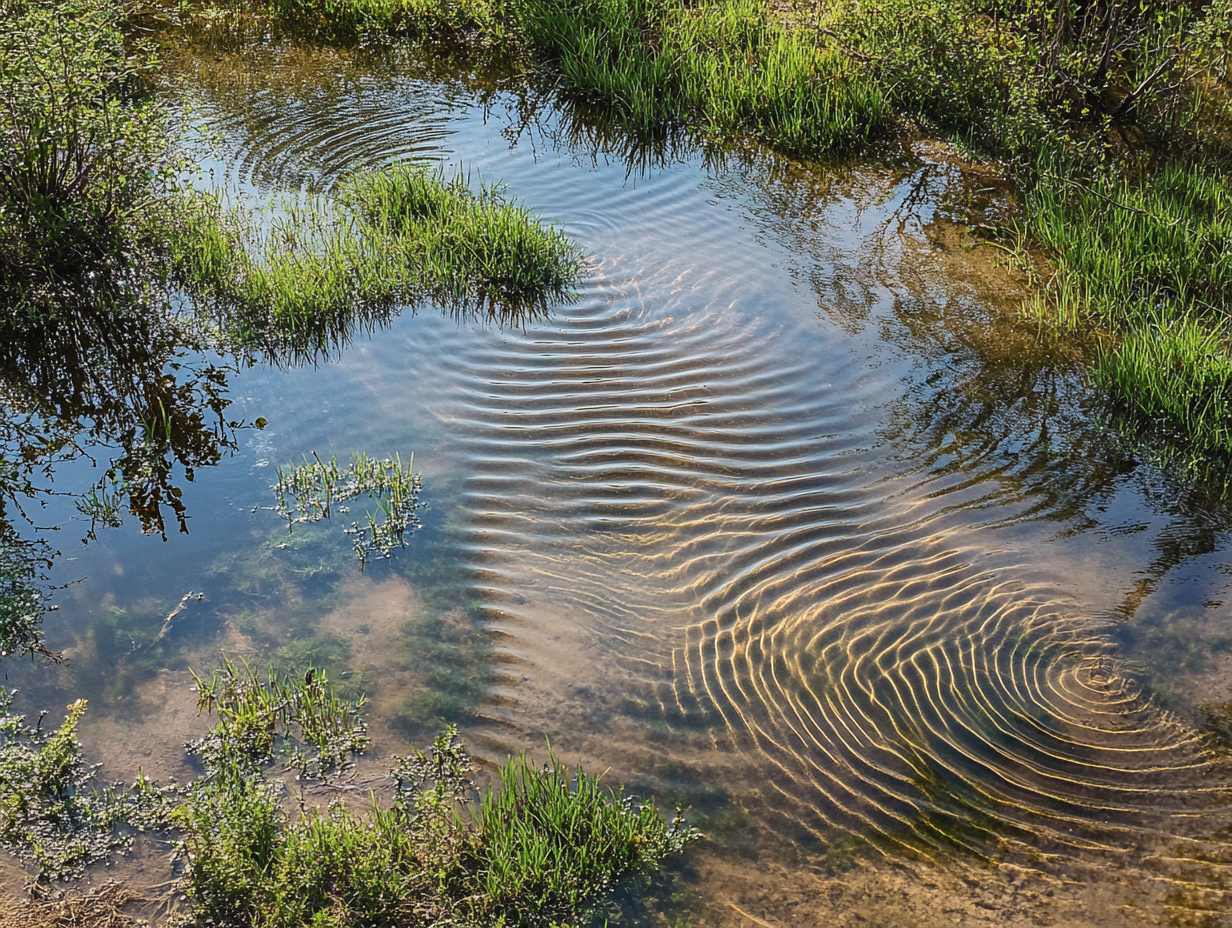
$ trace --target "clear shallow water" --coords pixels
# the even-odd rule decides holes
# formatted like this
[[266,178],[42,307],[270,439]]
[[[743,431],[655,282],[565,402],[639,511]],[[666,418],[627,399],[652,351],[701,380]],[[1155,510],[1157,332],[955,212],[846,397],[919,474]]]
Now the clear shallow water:
[[[542,320],[504,329],[460,323],[424,307],[312,368],[253,367],[230,378],[232,413],[270,425],[240,434],[241,449],[186,487],[190,533],[162,541],[125,526],[83,549],[63,543],[61,608],[48,628],[73,662],[67,670],[9,668],[9,677],[46,705],[87,694],[93,713],[83,736],[113,775],[185,773],[169,760],[196,728],[186,667],[211,667],[218,653],[328,662],[353,690],[370,692],[378,758],[449,720],[486,759],[544,745],[685,806],[711,837],[673,911],[704,922],[753,916],[776,925],[861,910],[825,891],[829,879],[885,887],[884,874],[900,867],[1011,871],[1060,889],[1031,903],[1061,922],[1090,888],[1119,887],[1094,922],[1138,924],[1224,911],[1228,777],[1216,711],[1198,706],[1228,702],[1227,513],[1181,493],[1118,451],[1074,370],[1012,326],[1013,278],[963,246],[936,208],[963,186],[957,170],[926,149],[902,164],[827,171],[750,150],[710,156],[678,146],[656,159],[605,149],[567,115],[513,90],[442,81],[394,55],[288,50],[257,66],[209,58],[194,63],[197,119],[221,139],[204,161],[214,184],[243,196],[328,188],[348,169],[410,156],[437,158],[507,184],[511,193],[578,239],[589,258],[578,300]],[[311,451],[347,453],[416,453],[432,508],[409,550],[360,576],[330,527],[289,536],[269,511],[273,467]],[[206,592],[157,648],[151,644],[168,612],[189,589]],[[1016,897],[987,910],[1010,922]]]

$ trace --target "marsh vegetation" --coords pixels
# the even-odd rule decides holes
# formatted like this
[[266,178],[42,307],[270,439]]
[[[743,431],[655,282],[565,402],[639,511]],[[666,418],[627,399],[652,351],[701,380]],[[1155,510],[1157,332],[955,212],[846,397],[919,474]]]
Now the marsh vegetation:
[[679,818],[666,823],[650,802],[639,802],[550,757],[541,768],[525,757],[511,759],[502,769],[498,788],[477,789],[471,760],[451,727],[427,750],[395,758],[383,797],[372,791],[358,809],[334,795],[325,813],[307,809],[304,790],[343,778],[369,744],[359,702],[340,700],[322,670],[258,672],[225,659],[221,668],[196,680],[198,707],[216,719],[209,732],[186,747],[203,765],[201,776],[184,785],[159,786],[139,777],[132,786],[100,786],[83,757],[75,732],[87,705],[75,702],[60,727],[47,731],[9,713],[13,694],[4,694],[0,759],[3,817],[0,845],[30,861],[35,871],[30,887],[36,898],[130,843],[133,830],[172,830],[192,913],[185,923],[230,926],[376,925],[497,924],[536,926],[579,924],[605,903],[619,881],[644,877],[698,836]]
[[354,539],[355,551],[362,566],[373,551],[379,557],[389,557],[393,550],[407,546],[406,536],[420,526],[416,510],[423,475],[413,473],[414,461],[413,454],[405,467],[399,455],[383,460],[375,460],[361,452],[356,452],[346,470],[340,469],[334,456],[326,463],[314,454],[313,459],[297,466],[278,467],[274,489],[277,497],[276,511],[287,520],[289,531],[296,522],[312,522],[331,518],[336,506],[339,514],[350,513],[345,503],[362,496],[375,502],[376,512],[365,510],[365,521],[352,521],[345,533]]

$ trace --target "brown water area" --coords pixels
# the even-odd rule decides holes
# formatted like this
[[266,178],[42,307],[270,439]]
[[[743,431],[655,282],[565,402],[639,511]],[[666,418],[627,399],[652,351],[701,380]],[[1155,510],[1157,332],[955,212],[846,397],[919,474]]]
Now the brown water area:
[[[366,693],[374,746],[350,785],[361,796],[411,738],[421,744],[450,721],[484,763],[547,749],[685,813],[707,838],[620,923],[675,926],[1230,925],[1232,631],[1229,505],[1135,458],[1069,353],[1042,338],[1020,312],[1028,283],[999,250],[968,235],[966,223],[1006,208],[994,177],[938,145],[911,145],[886,164],[806,165],[751,147],[714,151],[677,138],[632,142],[552,98],[512,83],[444,73],[397,51],[284,49],[244,56],[187,54],[181,65],[207,184],[253,202],[332,186],[349,169],[410,157],[440,160],[494,182],[577,239],[588,257],[578,298],[541,319],[479,325],[420,306],[312,364],[275,359],[229,373],[229,413],[270,424],[234,433],[236,449],[183,485],[188,534],[142,535],[138,524],[107,530],[85,547],[63,538],[49,636],[68,666],[8,665],[25,712],[90,698],[81,740],[109,777],[191,778],[181,745],[202,732],[188,670],[214,667],[220,655],[326,666],[346,693]],[[409,548],[360,572],[337,525],[287,528],[269,509],[275,465],[355,450],[415,457],[431,507]],[[176,910],[166,840],[140,839],[132,855],[90,877],[124,876],[152,900],[144,915],[162,923]],[[96,479],[85,461],[56,475],[67,489]],[[167,615],[188,591],[202,592],[159,639]]]

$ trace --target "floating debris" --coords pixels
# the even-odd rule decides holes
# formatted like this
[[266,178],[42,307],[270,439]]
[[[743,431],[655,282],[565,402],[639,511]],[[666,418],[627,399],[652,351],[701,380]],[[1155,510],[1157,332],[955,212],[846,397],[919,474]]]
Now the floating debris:
[[170,631],[174,620],[184,612],[190,602],[195,601],[200,601],[204,599],[204,592],[188,591],[166,617],[158,635],[143,650],[147,650],[165,638]]

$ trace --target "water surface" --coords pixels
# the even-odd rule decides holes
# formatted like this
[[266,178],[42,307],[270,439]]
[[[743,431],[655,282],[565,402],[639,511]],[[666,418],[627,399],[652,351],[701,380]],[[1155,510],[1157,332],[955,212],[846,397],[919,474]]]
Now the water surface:
[[[85,694],[93,701],[84,739],[113,775],[180,773],[177,746],[204,724],[193,714],[186,667],[210,667],[218,653],[328,664],[351,691],[369,693],[379,758],[451,720],[484,759],[545,747],[683,806],[708,835],[667,900],[634,919],[772,925],[867,918],[886,925],[1035,920],[1098,924],[1224,923],[1228,842],[1226,748],[1232,638],[1226,509],[1167,480],[1126,453],[1073,363],[1018,320],[1021,281],[947,220],[947,207],[982,184],[944,151],[921,145],[894,164],[832,167],[799,164],[759,150],[703,151],[681,139],[647,150],[517,87],[433,74],[398,52],[282,50],[241,62],[227,55],[191,61],[190,93],[202,127],[217,133],[204,180],[241,198],[329,188],[349,169],[410,157],[437,159],[495,181],[577,239],[589,257],[577,301],[525,324],[477,325],[421,307],[313,365],[259,365],[230,376],[231,412],[269,426],[237,433],[239,449],[185,487],[188,532],[163,541],[130,524],[66,552],[51,643],[69,648],[70,668],[10,668],[8,677],[48,704]],[[268,507],[274,465],[350,450],[417,455],[432,508],[408,550],[360,574],[331,525],[287,534]],[[191,589],[207,595],[155,646],[164,615]],[[59,481],[94,479],[82,463]]]

